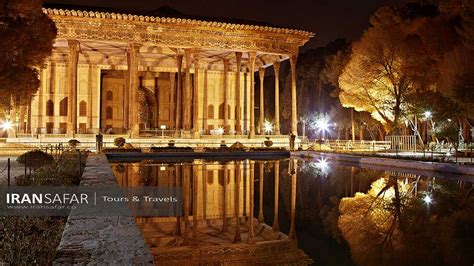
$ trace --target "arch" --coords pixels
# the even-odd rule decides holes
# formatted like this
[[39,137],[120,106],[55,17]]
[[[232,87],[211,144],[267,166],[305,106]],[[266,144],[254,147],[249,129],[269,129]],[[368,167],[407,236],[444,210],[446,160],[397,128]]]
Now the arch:
[[63,98],[60,102],[60,116],[67,116],[68,114],[68,97]]
[[113,101],[113,92],[111,90],[107,90],[106,95],[106,100],[109,101]]
[[208,185],[212,185],[214,182],[214,171],[212,170],[208,170],[207,173],[207,183]]
[[106,119],[113,119],[113,108],[111,106],[107,106],[106,111]]
[[206,118],[210,119],[214,119],[214,106],[213,104],[209,104],[207,108],[208,108],[207,113],[208,111],[208,117]]
[[83,100],[79,104],[79,116],[87,116],[87,102]]
[[46,103],[46,116],[54,116],[54,102],[52,100],[48,100]]
[[223,103],[219,105],[219,119],[224,119],[225,117],[225,107],[224,103]]

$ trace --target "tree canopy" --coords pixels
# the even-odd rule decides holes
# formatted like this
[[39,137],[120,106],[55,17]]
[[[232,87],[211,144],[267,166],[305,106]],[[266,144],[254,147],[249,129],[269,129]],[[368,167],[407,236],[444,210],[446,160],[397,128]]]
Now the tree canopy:
[[45,15],[42,11],[42,0],[0,0],[0,40],[2,43],[2,49],[0,49],[0,85],[0,104],[6,106],[10,105],[10,94],[20,101],[21,104],[26,104],[39,87],[39,73],[38,69],[42,67],[44,61],[51,53],[53,45],[57,32],[54,22]]

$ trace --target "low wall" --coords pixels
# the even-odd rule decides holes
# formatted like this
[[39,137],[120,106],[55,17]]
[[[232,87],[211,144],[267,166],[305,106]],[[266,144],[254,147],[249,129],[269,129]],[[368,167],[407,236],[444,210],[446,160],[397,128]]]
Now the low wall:
[[[153,265],[153,258],[141,235],[140,231],[131,214],[128,216],[115,216],[87,217],[74,215],[74,211],[71,211],[58,248],[54,265],[73,264],[114,265]],[[86,167],[80,185],[86,186],[117,184],[105,155],[91,155],[87,159]]]
[[390,158],[372,157],[366,157],[353,155],[332,153],[325,153],[310,151],[298,151],[290,153],[293,156],[301,156],[315,158],[319,158],[323,157],[338,161],[346,162],[363,165],[371,165],[386,166],[398,168],[403,168],[411,170],[418,170],[432,172],[440,172],[452,174],[474,176],[474,166],[454,164],[450,163],[430,162]]

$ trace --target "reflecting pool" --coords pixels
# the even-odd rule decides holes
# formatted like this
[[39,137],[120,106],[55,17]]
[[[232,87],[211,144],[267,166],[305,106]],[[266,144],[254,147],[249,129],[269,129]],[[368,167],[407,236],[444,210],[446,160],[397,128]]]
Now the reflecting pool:
[[157,264],[290,264],[301,265],[312,263],[319,265],[471,265],[474,260],[474,202],[473,181],[470,177],[450,178],[429,177],[407,172],[367,169],[349,165],[340,165],[323,159],[311,161],[293,158],[278,160],[239,160],[225,161],[189,160],[169,161],[147,160],[132,162],[111,162],[112,168],[119,184],[123,186],[157,186],[182,188],[182,217],[139,217],[135,218]]

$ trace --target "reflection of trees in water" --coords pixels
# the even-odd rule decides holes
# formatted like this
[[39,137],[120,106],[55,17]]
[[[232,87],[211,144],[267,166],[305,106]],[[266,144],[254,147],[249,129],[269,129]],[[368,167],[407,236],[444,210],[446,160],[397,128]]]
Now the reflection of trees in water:
[[[435,184],[428,183],[426,179],[419,179],[410,183],[408,179],[395,176],[386,175],[373,182],[370,190],[366,193],[356,193],[354,197],[342,199],[339,206],[340,215],[338,221],[338,226],[344,238],[350,247],[353,260],[360,265],[437,265],[441,264],[458,265],[470,265],[474,259],[472,247],[472,241],[474,237],[474,216],[473,199],[465,193],[472,188],[471,184],[460,183],[444,180],[436,180]],[[434,204],[427,204],[422,200],[429,188]],[[425,192],[415,193],[419,190]]]

